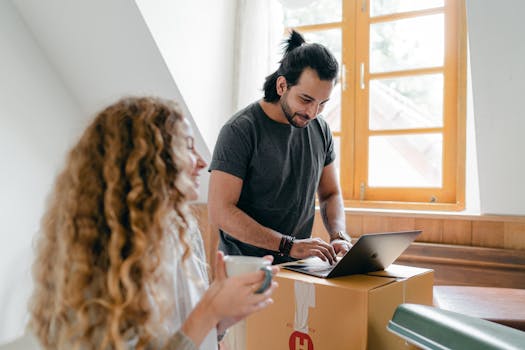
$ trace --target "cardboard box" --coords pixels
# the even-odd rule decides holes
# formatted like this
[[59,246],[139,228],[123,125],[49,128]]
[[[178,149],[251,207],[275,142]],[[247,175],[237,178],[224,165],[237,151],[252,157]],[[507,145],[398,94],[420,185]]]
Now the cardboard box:
[[391,265],[387,270],[363,275],[356,275],[332,279],[323,279],[286,270],[282,270],[275,278],[280,284],[273,297],[275,303],[266,309],[249,317],[246,323],[246,349],[253,350],[283,349],[298,350],[315,350],[358,349],[381,350],[408,349],[413,348],[402,339],[387,331],[386,327],[398,305],[405,302],[432,305],[433,270],[397,265]]

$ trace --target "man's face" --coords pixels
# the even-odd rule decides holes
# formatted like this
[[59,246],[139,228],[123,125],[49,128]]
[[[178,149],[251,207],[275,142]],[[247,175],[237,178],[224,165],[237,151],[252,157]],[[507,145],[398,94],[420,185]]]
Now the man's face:
[[278,84],[278,92],[281,88],[281,97],[279,101],[283,112],[287,120],[293,127],[304,128],[321,113],[325,105],[329,98],[334,85],[333,81],[328,81],[319,79],[317,72],[310,68],[306,68],[300,76],[296,85],[287,87],[285,77],[279,77]]

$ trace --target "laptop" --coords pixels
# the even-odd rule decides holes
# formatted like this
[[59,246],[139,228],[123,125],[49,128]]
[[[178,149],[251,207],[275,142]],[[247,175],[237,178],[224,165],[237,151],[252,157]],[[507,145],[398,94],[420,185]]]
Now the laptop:
[[329,278],[338,277],[356,274],[362,274],[375,271],[383,270],[396,260],[416,238],[422,232],[421,230],[411,231],[363,234],[343,257],[338,257],[335,264],[331,265],[317,257],[313,257],[288,263],[281,264],[286,269],[324,278]]

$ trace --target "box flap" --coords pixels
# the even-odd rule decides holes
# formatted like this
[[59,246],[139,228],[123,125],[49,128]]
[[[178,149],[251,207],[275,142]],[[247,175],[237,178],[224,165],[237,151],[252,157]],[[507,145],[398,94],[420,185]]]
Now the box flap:
[[401,265],[391,264],[387,269],[379,271],[373,272],[368,273],[368,275],[373,276],[387,277],[398,278],[409,278],[418,275],[431,272],[434,270],[429,269],[414,267]]
[[331,286],[341,288],[352,289],[369,290],[386,285],[395,281],[397,276],[392,277],[388,276],[355,275],[328,279],[316,277],[288,270],[282,270],[276,275],[279,277],[291,279],[320,285]]

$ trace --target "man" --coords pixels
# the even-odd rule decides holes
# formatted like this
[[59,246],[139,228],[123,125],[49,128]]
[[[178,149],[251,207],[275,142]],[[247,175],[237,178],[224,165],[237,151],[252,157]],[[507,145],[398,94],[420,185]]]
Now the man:
[[[346,231],[342,197],[334,163],[335,155],[332,136],[328,125],[319,115],[330,96],[337,77],[338,64],[335,58],[324,46],[317,44],[306,44],[299,33],[292,31],[287,43],[286,51],[277,71],[267,77],[264,86],[264,98],[236,113],[222,128],[214,152],[209,171],[211,172],[208,202],[211,225],[219,229],[219,248],[228,254],[260,256],[271,254],[277,263],[314,256],[333,263],[337,254],[346,252],[351,245]],[[317,192],[324,224],[330,235],[330,244],[318,238],[310,238],[315,214],[315,196]]]

